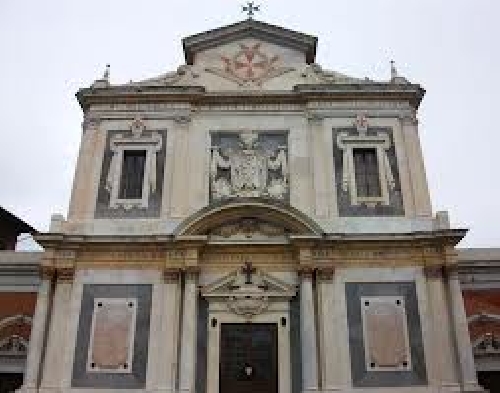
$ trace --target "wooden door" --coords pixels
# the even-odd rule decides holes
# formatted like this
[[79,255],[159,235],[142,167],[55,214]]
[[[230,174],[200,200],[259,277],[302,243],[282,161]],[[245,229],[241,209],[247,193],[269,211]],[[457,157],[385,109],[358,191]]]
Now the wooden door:
[[219,388],[220,393],[278,393],[277,324],[250,323],[246,324],[237,324],[221,323],[220,349]]

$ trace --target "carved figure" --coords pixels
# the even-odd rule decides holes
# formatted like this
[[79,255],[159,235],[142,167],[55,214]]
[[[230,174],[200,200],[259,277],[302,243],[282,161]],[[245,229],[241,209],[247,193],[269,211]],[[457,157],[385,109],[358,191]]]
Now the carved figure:
[[[266,151],[259,146],[257,133],[246,131],[239,135],[239,146],[226,149],[223,154],[220,148],[216,147],[212,150],[211,166],[210,170],[212,191],[212,198],[217,199],[232,197],[250,197],[267,196],[279,199],[284,199],[288,191],[287,158],[284,146],[272,151]],[[221,175],[221,171],[229,172],[229,177]],[[270,179],[270,171],[274,172],[274,178]]]

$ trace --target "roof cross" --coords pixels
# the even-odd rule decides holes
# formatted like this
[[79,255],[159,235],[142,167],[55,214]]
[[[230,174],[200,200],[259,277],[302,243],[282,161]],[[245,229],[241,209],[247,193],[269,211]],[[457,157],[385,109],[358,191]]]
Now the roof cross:
[[260,11],[260,5],[254,5],[254,3],[253,1],[249,1],[248,3],[247,1],[247,5],[242,7],[243,12],[246,12],[249,18],[252,18],[254,15],[256,11]]

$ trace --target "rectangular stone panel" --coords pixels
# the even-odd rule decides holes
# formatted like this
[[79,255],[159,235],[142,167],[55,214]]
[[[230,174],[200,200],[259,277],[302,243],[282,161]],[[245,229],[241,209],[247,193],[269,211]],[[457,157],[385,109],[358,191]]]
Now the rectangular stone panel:
[[145,387],[148,352],[152,285],[95,285],[89,284],[84,286],[75,349],[72,377],[72,387],[123,389],[139,389]]
[[414,282],[378,282],[376,283],[346,283],[346,295],[352,382],[354,387],[397,387],[423,385],[427,384],[427,378],[419,310]]
[[94,308],[88,358],[87,363],[87,372],[117,372],[130,373],[132,370],[133,344],[135,333],[135,326],[137,306],[137,299],[133,298],[125,298],[121,299],[111,298],[96,298],[94,301]]
[[361,304],[363,328],[363,338],[365,345],[365,359],[367,370],[374,371],[388,371],[411,370],[411,361],[404,298],[400,296],[387,296],[373,297],[369,297],[361,297]]

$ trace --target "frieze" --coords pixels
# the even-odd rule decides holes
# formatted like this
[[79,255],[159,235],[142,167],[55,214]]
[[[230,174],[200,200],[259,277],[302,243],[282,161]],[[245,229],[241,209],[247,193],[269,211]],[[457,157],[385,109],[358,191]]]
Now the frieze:
[[165,258],[165,252],[160,250],[142,251],[128,251],[125,250],[121,251],[86,251],[81,253],[81,260],[90,261],[138,261],[136,260],[146,261],[161,260]]
[[324,262],[330,260],[335,261],[350,260],[354,259],[359,260],[382,260],[385,262],[392,260],[414,262],[419,262],[422,264],[432,262],[434,259],[441,260],[440,247],[428,247],[426,248],[414,248],[367,250],[344,250],[336,248],[314,249],[312,251],[312,259],[317,262],[319,261]]
[[277,253],[276,254],[270,253],[261,254],[243,253],[226,254],[220,253],[209,253],[203,255],[203,264],[239,265],[249,262],[253,263],[254,265],[265,264],[295,264],[296,259],[293,253],[289,252]]

